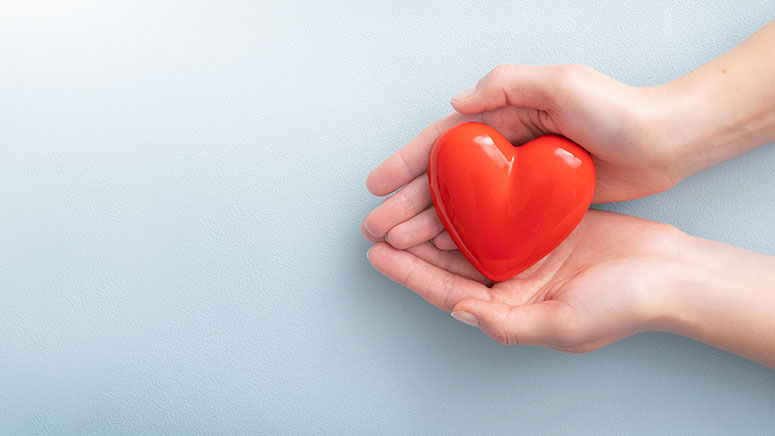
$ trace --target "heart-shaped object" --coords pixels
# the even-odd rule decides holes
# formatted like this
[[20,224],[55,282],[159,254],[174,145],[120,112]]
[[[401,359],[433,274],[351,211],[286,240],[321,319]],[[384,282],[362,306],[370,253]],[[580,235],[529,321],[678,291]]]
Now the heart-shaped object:
[[562,136],[554,135],[541,136],[519,146],[514,146],[496,130],[482,123],[466,122],[452,127],[441,134],[430,150],[428,172],[431,197],[439,218],[457,246],[471,263],[490,280],[500,281],[513,277],[536,263],[560,244],[579,224],[589,207],[595,189],[595,169],[591,157],[583,148]]

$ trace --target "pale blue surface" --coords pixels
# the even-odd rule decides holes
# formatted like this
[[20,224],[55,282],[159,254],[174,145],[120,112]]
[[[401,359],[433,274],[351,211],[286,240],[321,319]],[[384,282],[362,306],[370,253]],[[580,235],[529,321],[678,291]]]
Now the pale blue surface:
[[[26,1],[0,2],[0,434],[591,434],[773,434],[775,427],[775,376],[760,365],[690,340],[666,334],[644,334],[583,356],[534,348],[502,347],[378,274],[367,262],[358,223],[379,202],[363,188],[369,170],[431,121],[449,112],[448,99],[499,63],[585,63],[632,85],[656,84],[682,74],[730,48],[775,16],[772,0],[736,2],[492,2],[486,7],[463,1],[435,6],[415,2],[294,2]],[[699,175],[663,194],[609,208],[680,226],[685,231],[775,255],[775,150],[771,145]]]

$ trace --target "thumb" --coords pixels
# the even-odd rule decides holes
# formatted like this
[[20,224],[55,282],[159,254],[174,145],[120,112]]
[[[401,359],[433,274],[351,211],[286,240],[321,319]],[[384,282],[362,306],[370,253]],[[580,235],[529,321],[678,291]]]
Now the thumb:
[[567,85],[572,82],[569,78],[580,73],[583,67],[572,65],[546,66],[499,65],[492,70],[475,85],[461,92],[451,99],[451,103],[454,109],[458,112],[466,114],[478,113],[511,105],[532,108],[542,110],[550,110],[558,107],[558,103],[566,100],[567,90]]
[[566,310],[570,308],[563,303],[551,300],[538,303],[518,306],[514,306],[499,302],[474,299],[465,299],[455,305],[451,314],[455,318],[464,323],[477,326],[486,334],[503,345],[526,345],[559,346],[569,341],[573,333],[569,322],[562,322],[568,319]]

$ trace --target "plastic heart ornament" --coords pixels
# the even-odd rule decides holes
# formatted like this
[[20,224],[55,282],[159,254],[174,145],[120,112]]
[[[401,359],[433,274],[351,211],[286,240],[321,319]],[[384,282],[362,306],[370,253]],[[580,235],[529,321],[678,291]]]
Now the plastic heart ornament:
[[500,281],[513,277],[535,264],[555,248],[576,228],[589,208],[595,188],[595,168],[590,155],[580,146],[562,136],[554,135],[541,136],[519,146],[514,146],[496,130],[482,123],[466,122],[452,127],[441,134],[430,150],[428,172],[431,197],[439,218],[457,246],[470,262],[484,275],[491,280]]

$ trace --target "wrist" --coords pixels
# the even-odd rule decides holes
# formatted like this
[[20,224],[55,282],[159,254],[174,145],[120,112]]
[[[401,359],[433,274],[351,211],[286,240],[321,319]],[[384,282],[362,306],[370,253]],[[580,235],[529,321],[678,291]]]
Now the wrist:
[[654,329],[688,337],[746,357],[768,366],[775,368],[775,316],[775,258],[736,247],[687,235],[685,248],[675,261],[675,272],[671,277],[660,315]]
[[736,59],[736,53],[728,53],[673,81],[648,88],[659,108],[654,117],[659,139],[670,156],[671,171],[679,180],[775,140],[775,83],[768,74],[764,74],[767,70],[757,72],[754,66],[746,64],[747,59]]
[[697,80],[685,76],[676,80],[650,88],[656,102],[655,106],[659,108],[655,113],[653,124],[657,133],[657,140],[667,155],[666,162],[666,170],[676,183],[694,174],[719,163],[725,159],[717,153],[729,139],[724,132],[731,128],[715,121],[714,108],[708,106],[706,92]]
[[703,272],[693,260],[696,256],[695,252],[701,249],[697,246],[700,240],[671,226],[664,225],[671,230],[665,233],[666,237],[658,243],[664,247],[656,273],[651,301],[647,308],[647,322],[645,331],[661,331],[685,335],[686,332],[694,322],[691,307],[691,302],[695,296],[689,294],[697,289],[702,288]]
[[665,289],[664,298],[661,310],[655,323],[655,330],[673,333],[693,338],[693,332],[705,322],[701,312],[697,310],[698,305],[713,304],[717,297],[712,293],[714,269],[712,264],[703,264],[707,249],[704,245],[708,242],[688,235],[684,235],[682,253],[672,259],[673,268],[671,272],[669,282]]
[[684,250],[675,259],[675,272],[668,287],[669,294],[662,320],[662,330],[695,338],[703,328],[730,315],[729,311],[738,305],[743,297],[752,289],[760,288],[767,283],[761,280],[762,263],[771,260],[766,256],[739,248],[685,234]]

